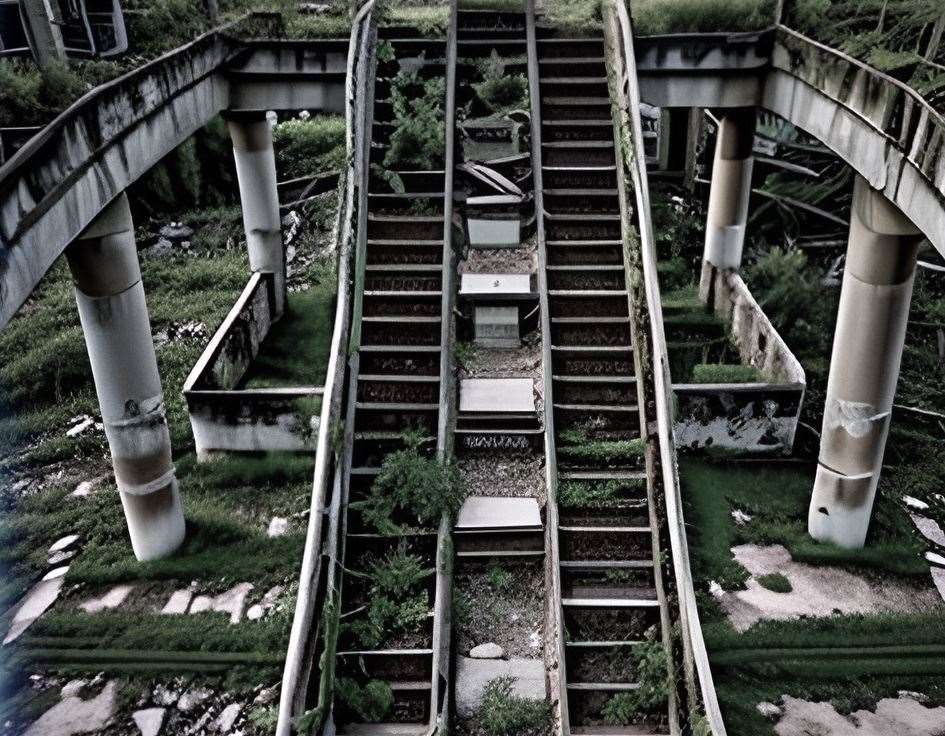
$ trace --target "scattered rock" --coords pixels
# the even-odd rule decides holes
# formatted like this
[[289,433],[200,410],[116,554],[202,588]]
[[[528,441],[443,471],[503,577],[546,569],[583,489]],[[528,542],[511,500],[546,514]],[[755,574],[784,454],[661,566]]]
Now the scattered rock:
[[910,698],[915,701],[924,704],[928,703],[929,697],[925,694],[913,691],[901,690],[897,694],[899,698]]
[[224,709],[215,721],[215,725],[217,730],[222,733],[227,733],[231,731],[242,709],[242,705],[238,703],[231,703]]
[[201,595],[194,597],[190,607],[190,614],[196,614],[206,612],[211,610],[213,605],[213,599],[205,595]]
[[709,592],[713,597],[718,598],[724,595],[724,591],[721,586],[717,581],[711,580],[709,586]]
[[829,702],[811,702],[784,695],[783,717],[774,727],[777,736],[809,736],[813,734],[828,734],[832,736],[917,736],[936,736],[945,730],[945,707],[928,708],[910,697],[881,699],[876,705],[875,712],[859,710],[846,716],[839,714]]
[[68,567],[64,566],[52,570],[43,577],[19,603],[11,622],[9,631],[3,641],[3,646],[16,639],[55,602],[61,590]]
[[116,585],[99,598],[94,598],[79,604],[79,608],[87,613],[92,614],[100,612],[104,610],[111,610],[117,608],[123,603],[134,588],[134,585]]
[[259,604],[255,604],[248,609],[246,613],[247,619],[253,621],[261,619],[265,613],[265,609]]
[[171,596],[160,612],[163,615],[181,615],[186,613],[194,593],[188,589],[181,589],[173,592]]
[[187,690],[177,701],[177,710],[184,712],[188,712],[192,710],[198,705],[206,700],[213,694],[211,690],[199,688]]
[[930,569],[931,576],[934,584],[941,598],[945,601],[945,568],[932,566]]
[[283,517],[273,517],[270,522],[267,531],[267,535],[270,537],[277,537],[285,535],[288,530],[288,519]]
[[99,428],[103,425],[98,424],[90,415],[81,415],[70,419],[71,426],[66,432],[66,436],[73,437],[85,432],[92,427]]
[[171,689],[161,684],[157,684],[154,688],[152,697],[154,702],[162,706],[170,706],[175,704],[180,697],[180,691],[175,689]]
[[180,242],[190,240],[193,236],[195,230],[181,222],[172,222],[160,228],[159,232],[160,236],[174,242]]
[[57,552],[51,555],[47,560],[47,564],[52,567],[59,566],[70,560],[76,556],[78,552],[77,550],[64,550],[66,551]]
[[81,481],[70,494],[71,497],[86,497],[92,494],[94,489],[94,483],[90,481]]
[[63,699],[78,696],[80,691],[88,684],[86,680],[82,679],[75,679],[70,681],[61,688],[61,696]]
[[164,708],[157,707],[134,711],[132,717],[142,736],[158,736],[164,720],[165,712]]
[[105,728],[114,716],[117,706],[117,687],[115,681],[109,681],[96,697],[88,700],[83,700],[75,696],[65,698],[48,710],[26,730],[23,736],[70,736],[99,731]]
[[230,623],[235,624],[241,620],[247,596],[254,586],[251,583],[245,582],[237,585],[214,598],[213,603],[212,610],[216,612],[230,613]]
[[56,553],[65,550],[76,543],[79,539],[79,534],[72,534],[61,538],[51,545],[48,551],[50,553]]
[[945,533],[935,521],[919,514],[914,513],[910,515],[916,527],[923,536],[928,540],[940,546],[945,546]]
[[940,554],[933,552],[926,552],[925,557],[926,560],[934,565],[945,567],[945,558]]
[[782,709],[773,703],[764,701],[757,704],[756,707],[757,711],[765,718],[773,721],[778,719],[782,714]]
[[254,700],[254,705],[268,705],[275,702],[279,695],[279,689],[278,685],[274,685],[274,686],[262,689],[257,695]]
[[503,657],[504,651],[502,647],[497,644],[491,642],[478,645],[472,648],[469,653],[469,657],[476,659],[499,659]]
[[903,502],[909,507],[916,510],[923,511],[928,510],[929,506],[928,503],[914,497],[905,494],[902,498]]
[[541,648],[543,644],[541,634],[538,630],[532,631],[529,635],[528,646],[533,649],[537,649]]

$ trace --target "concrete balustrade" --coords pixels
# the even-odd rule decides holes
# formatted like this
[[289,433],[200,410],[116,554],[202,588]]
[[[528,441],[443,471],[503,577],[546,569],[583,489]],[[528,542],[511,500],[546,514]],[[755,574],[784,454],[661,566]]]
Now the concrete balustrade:
[[882,465],[884,451],[907,326],[918,247],[922,237],[918,229],[889,200],[858,176],[855,185],[846,262],[830,367],[819,460],[808,517],[808,530],[815,539],[832,542],[846,548],[859,548],[864,545]]
[[225,115],[232,141],[251,271],[255,273],[272,273],[274,290],[274,318],[281,316],[285,306],[286,281],[285,251],[282,237],[274,150],[271,127],[264,113],[230,113]]
[[164,402],[135,243],[134,227],[126,195],[122,194],[106,208],[66,251],[75,286],[75,294],[119,492],[134,552],[140,562],[159,558],[174,552],[184,540],[185,526],[180,495],[172,461],[170,439],[165,413]]

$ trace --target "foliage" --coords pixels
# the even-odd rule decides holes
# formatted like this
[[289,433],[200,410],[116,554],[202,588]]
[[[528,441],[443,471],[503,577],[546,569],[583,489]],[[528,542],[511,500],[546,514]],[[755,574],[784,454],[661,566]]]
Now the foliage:
[[429,569],[425,567],[421,557],[408,552],[406,542],[402,541],[397,548],[388,553],[385,557],[372,564],[369,574],[373,581],[372,594],[380,594],[397,596],[402,595],[416,589],[430,573]]
[[788,578],[781,573],[776,572],[760,576],[757,579],[758,583],[763,587],[773,592],[780,593],[788,593],[792,591],[793,587]]
[[473,83],[472,86],[482,103],[493,113],[499,115],[518,109],[527,109],[529,105],[528,96],[528,80],[524,74],[506,74],[505,70],[506,62],[499,54],[497,50],[493,49],[490,56],[479,63],[479,67],[482,78],[481,82]]
[[565,31],[577,32],[599,30],[602,25],[602,15],[601,0],[550,0],[545,5],[545,12],[547,20],[553,25]]
[[438,77],[424,80],[414,71],[400,71],[391,84],[391,99],[394,115],[394,129],[390,138],[390,146],[385,155],[383,165],[389,169],[433,170],[442,167],[445,148],[444,104],[445,92],[445,79]]
[[749,383],[761,381],[763,378],[758,369],[751,365],[725,364],[698,364],[693,367],[692,376],[693,383],[716,384],[739,383]]
[[471,370],[475,364],[477,356],[477,347],[474,343],[458,341],[454,346],[454,355],[456,362],[459,367],[467,370]]
[[381,722],[392,709],[394,702],[394,696],[389,684],[379,680],[371,680],[362,686],[350,678],[339,678],[336,682],[336,692],[341,701],[363,721],[368,722]]
[[293,118],[277,124],[273,130],[273,141],[276,154],[277,167],[281,179],[290,179],[343,168],[346,159],[345,120],[341,115],[317,115],[309,118]]
[[671,686],[666,650],[660,641],[650,640],[633,647],[633,655],[639,688],[630,692],[617,694],[609,699],[602,709],[602,716],[606,724],[616,726],[631,724],[638,715],[649,712],[666,703]]
[[0,127],[37,125],[44,123],[79,97],[89,88],[75,71],[71,70],[66,64],[55,62],[41,72],[32,61],[0,59]]
[[487,578],[488,584],[499,592],[504,592],[509,590],[514,578],[510,572],[498,564],[492,564],[487,571]]
[[489,682],[484,689],[482,699],[477,718],[479,724],[488,736],[508,736],[512,734],[519,736],[535,736],[546,733],[551,723],[551,713],[550,704],[544,700],[529,699],[514,695],[512,691],[514,678],[510,676],[495,679]]
[[570,429],[560,432],[558,451],[559,456],[565,461],[584,463],[590,462],[601,465],[614,465],[637,464],[642,462],[645,443],[642,439],[622,440],[617,441],[607,440],[591,440],[583,430],[577,429]]
[[718,0],[638,0],[631,5],[635,31],[641,35],[651,35],[679,33],[758,30],[774,23],[774,0],[729,0],[725,3]]
[[459,508],[465,495],[465,489],[455,465],[425,456],[420,449],[421,437],[409,433],[405,438],[405,448],[388,454],[367,498],[363,501],[352,503],[352,508],[360,508],[364,517],[379,533],[395,535],[402,533],[406,530],[393,520],[395,513],[400,512],[410,516],[415,523],[423,528],[437,525],[443,514],[454,515]]
[[428,597],[426,591],[420,591],[397,601],[382,595],[372,596],[367,606],[367,610],[364,616],[349,624],[352,631],[362,645],[369,648],[381,648],[392,636],[415,633],[421,628],[429,613]]
[[601,482],[581,481],[567,481],[559,483],[557,491],[557,501],[559,506],[566,508],[576,508],[592,506],[605,506],[618,501],[627,494],[635,490],[645,489],[645,479],[638,482],[611,480]]

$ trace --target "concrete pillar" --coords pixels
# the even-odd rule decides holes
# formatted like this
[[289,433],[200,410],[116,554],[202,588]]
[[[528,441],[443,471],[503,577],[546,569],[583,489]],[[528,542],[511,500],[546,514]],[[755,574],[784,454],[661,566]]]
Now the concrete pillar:
[[817,540],[831,542],[846,548],[859,548],[864,545],[880,474],[906,330],[920,235],[914,225],[886,198],[857,175],[854,191],[847,255],[829,375],[819,458],[808,518],[809,533]]
[[162,391],[138,261],[132,219],[126,195],[120,195],[66,251],[75,286],[76,299],[117,482],[134,552],[139,561],[153,560],[174,552],[184,540],[185,526],[177,480],[172,462],[170,439],[165,414]]
[[735,108],[724,112],[720,120],[715,149],[707,217],[704,252],[704,261],[718,269],[736,269],[740,267],[747,219],[753,165],[752,150],[754,137],[756,112],[754,108]]
[[270,272],[274,274],[275,297],[275,317],[282,316],[285,300],[285,252],[282,238],[273,140],[270,126],[263,113],[226,116],[233,145],[251,272]]

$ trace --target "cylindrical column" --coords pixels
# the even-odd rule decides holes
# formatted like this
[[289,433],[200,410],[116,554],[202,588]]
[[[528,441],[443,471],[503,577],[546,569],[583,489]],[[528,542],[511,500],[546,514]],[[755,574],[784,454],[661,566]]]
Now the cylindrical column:
[[251,115],[242,114],[228,116],[227,121],[233,145],[251,272],[270,272],[274,274],[275,300],[275,313],[277,317],[283,313],[285,298],[285,252],[282,238],[273,140],[270,126],[264,115]]
[[185,523],[174,469],[162,391],[136,249],[133,224],[127,198],[124,193],[100,214],[93,224],[65,251],[74,281],[76,298],[118,487],[135,556],[142,562],[166,556],[178,548],[184,539]]
[[704,261],[718,269],[736,269],[740,266],[747,218],[753,165],[752,150],[754,137],[756,113],[754,108],[735,108],[724,112],[720,120],[715,149],[707,217],[704,251]]
[[847,255],[830,366],[819,459],[808,517],[809,534],[817,540],[831,542],[846,548],[860,548],[865,544],[876,489],[878,484],[907,325],[920,234],[916,227],[886,198],[858,175],[855,183]]

